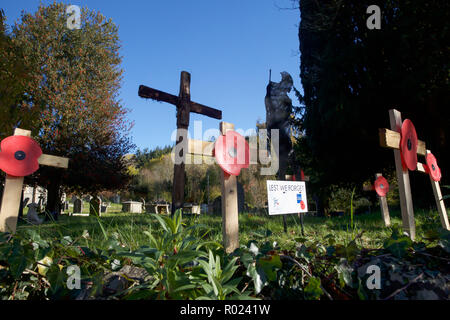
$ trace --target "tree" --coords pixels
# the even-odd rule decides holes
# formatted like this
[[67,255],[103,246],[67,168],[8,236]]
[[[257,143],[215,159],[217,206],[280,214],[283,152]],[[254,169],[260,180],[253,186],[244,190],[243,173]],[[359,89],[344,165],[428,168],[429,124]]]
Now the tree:
[[25,92],[29,100],[22,104],[31,109],[39,107],[42,111],[41,115],[35,118],[31,129],[45,153],[69,157],[69,169],[65,170],[43,167],[33,177],[39,184],[47,187],[48,191],[47,211],[58,211],[60,186],[69,191],[97,193],[98,191],[118,189],[125,186],[130,179],[123,156],[134,147],[127,135],[131,126],[126,117],[127,111],[118,100],[118,92],[122,75],[120,65],[118,29],[111,20],[96,12],[83,8],[81,12],[81,28],[70,30],[67,26],[66,6],[61,3],[54,3],[46,7],[41,4],[35,14],[23,14],[20,24],[14,26],[12,32],[12,42],[24,52],[24,63],[31,68],[32,80],[27,83]]
[[[307,146],[312,158],[311,165],[320,175],[320,185],[325,186],[337,183],[360,183],[374,174],[393,167],[392,152],[379,147],[378,128],[389,127],[388,109],[395,108],[400,110],[404,118],[409,118],[413,120],[420,139],[427,141],[427,146],[437,156],[444,176],[450,169],[450,117],[446,111],[450,93],[448,76],[450,51],[448,46],[450,5],[447,1],[419,1],[397,0],[385,1],[299,0],[300,16],[299,36],[301,57],[301,77],[304,93],[302,98],[305,108],[304,124]],[[376,3],[381,9],[382,17],[381,30],[369,30],[365,24],[370,15],[366,13],[367,7]]]
[[20,125],[25,127],[29,125],[33,118],[39,114],[38,108],[28,108],[20,102],[26,100],[25,91],[25,85],[30,79],[29,71],[23,62],[23,53],[12,41],[5,24],[5,15],[3,10],[0,10],[0,139],[10,136],[13,132],[14,128]]

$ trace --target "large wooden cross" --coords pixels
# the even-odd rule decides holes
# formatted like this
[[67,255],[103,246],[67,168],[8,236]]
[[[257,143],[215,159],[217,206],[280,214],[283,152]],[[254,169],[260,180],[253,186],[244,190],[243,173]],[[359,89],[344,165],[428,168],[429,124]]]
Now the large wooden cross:
[[[409,175],[409,171],[403,169],[400,151],[400,145],[401,135],[400,135],[402,123],[401,113],[395,109],[391,109],[389,112],[391,130],[384,128],[379,130],[380,145],[383,147],[393,149],[394,153],[396,170],[400,197],[401,212],[404,232],[405,230],[413,241],[415,238],[415,227],[413,203],[412,198]],[[430,179],[436,203],[440,216],[442,227],[447,230],[450,230],[449,222],[439,184],[440,183]],[[426,145],[425,142],[418,140],[417,149],[417,155],[426,156],[430,151],[426,149]],[[427,173],[423,164],[418,162],[416,171]]]
[[[187,142],[187,131],[189,124],[190,112],[201,114],[216,119],[222,119],[222,111],[194,102],[190,100],[190,74],[185,71],[181,71],[180,88],[179,95],[177,96],[164,92],[142,85],[140,85],[138,93],[140,97],[153,99],[153,100],[165,102],[175,105],[177,109],[177,131],[176,146]],[[178,155],[182,158],[181,163],[175,163],[174,166],[173,188],[172,197],[172,214],[179,208],[183,208],[184,200],[185,172],[185,159],[186,155],[183,147],[179,148],[176,147],[175,150],[180,150]]]
[[[24,177],[14,177],[7,174],[6,176],[0,212],[0,232],[8,232],[15,233],[17,224],[18,215],[21,199]],[[38,160],[38,164],[43,165],[64,168],[68,168],[68,158],[59,157],[45,154],[42,154]],[[15,135],[20,135],[30,137],[32,131],[16,128],[14,134]]]

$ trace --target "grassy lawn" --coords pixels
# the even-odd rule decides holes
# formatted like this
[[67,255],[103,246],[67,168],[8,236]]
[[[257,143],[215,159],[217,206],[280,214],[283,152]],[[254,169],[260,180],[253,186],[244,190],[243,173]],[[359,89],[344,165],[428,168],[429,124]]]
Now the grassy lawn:
[[[305,216],[304,220],[305,236],[302,240],[300,221],[297,215],[287,215],[288,233],[283,232],[283,221],[282,216],[255,215],[245,213],[239,214],[239,221],[240,243],[246,245],[249,240],[270,241],[276,241],[285,249],[294,248],[299,241],[323,239],[331,234],[337,243],[346,244],[358,233],[364,232],[358,240],[358,244],[366,248],[382,248],[383,241],[390,236],[391,230],[385,227],[379,212],[373,212],[369,214],[363,214],[354,216],[355,226],[353,233],[350,229],[350,219],[348,215],[341,217],[323,217]],[[39,231],[42,237],[60,237],[69,236],[73,239],[80,238],[80,244],[88,245],[87,240],[81,238],[84,230],[88,231],[90,236],[89,245],[104,246],[107,238],[113,237],[132,249],[148,244],[148,238],[143,232],[150,229],[154,231],[158,228],[156,221],[150,214],[134,214],[121,212],[121,204],[112,204],[107,213],[102,214],[100,218],[93,216],[70,216],[66,214],[61,215],[57,222],[47,222],[38,226],[33,226],[21,221],[17,232],[22,233],[31,228]],[[202,224],[212,230],[205,236],[212,240],[222,242],[221,215],[206,215],[192,216],[184,215],[183,220],[187,225]],[[440,224],[438,212],[419,210],[415,210],[417,242],[426,237],[427,230],[439,228]],[[402,226],[400,211],[394,211],[390,213],[392,225]],[[87,203],[82,212],[88,213]],[[102,226],[106,233],[106,237],[102,230]]]

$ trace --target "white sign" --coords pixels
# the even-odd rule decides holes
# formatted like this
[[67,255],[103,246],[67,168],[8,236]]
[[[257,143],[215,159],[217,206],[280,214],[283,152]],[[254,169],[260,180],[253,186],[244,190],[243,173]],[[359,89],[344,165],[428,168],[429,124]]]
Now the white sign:
[[269,215],[287,214],[294,213],[306,212],[308,211],[306,190],[304,181],[283,181],[267,180],[268,207],[269,211]]

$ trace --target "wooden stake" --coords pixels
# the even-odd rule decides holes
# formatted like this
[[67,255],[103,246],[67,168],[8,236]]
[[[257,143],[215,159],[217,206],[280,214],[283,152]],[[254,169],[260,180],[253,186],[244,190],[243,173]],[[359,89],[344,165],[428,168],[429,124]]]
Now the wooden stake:
[[[226,173],[222,169],[221,172],[222,217],[222,224],[223,244],[226,252],[230,253],[239,247],[239,231],[238,210],[237,187],[237,177]],[[188,152],[190,155],[213,156],[214,143],[198,140],[189,139],[188,144]],[[227,131],[234,130],[234,124],[225,122],[220,122],[220,131],[222,135],[225,135]]]
[[[6,174],[4,191],[3,192],[1,209],[0,214],[0,231],[5,232],[15,233],[17,224],[19,207],[20,207],[21,196],[23,185],[24,177],[14,177]],[[30,137],[31,135],[31,131],[17,128],[14,133],[14,135],[20,135]]]
[[[387,199],[385,196],[379,197],[381,196],[378,196],[380,204],[380,206],[382,217],[386,227],[389,227],[391,223],[390,222],[390,218],[389,211],[387,203]],[[382,176],[382,174],[377,172],[376,177],[377,178],[381,176]]]
[[[6,175],[1,207],[0,212],[0,232],[6,232],[15,233],[17,224],[19,207],[20,207],[24,177],[15,177],[8,175]],[[38,161],[40,164],[64,168],[67,168],[69,159],[65,158],[42,154]],[[32,131],[16,128],[13,135],[21,135],[30,137]]]
[[[402,165],[400,150],[394,149],[393,151],[394,153],[396,170],[398,181],[399,192],[400,196],[401,210],[403,226],[403,230],[408,233],[409,237],[413,240],[415,239],[415,229],[414,212],[410,184],[409,174],[408,170],[404,171]],[[402,121],[400,112],[392,108],[389,112],[391,130],[395,131],[399,133],[401,130]]]
[[[222,202],[222,221],[223,243],[226,252],[230,253],[239,247],[239,231],[238,210],[237,187],[237,177],[228,174],[221,170]],[[221,135],[225,135],[228,130],[234,130],[234,125],[230,123],[222,122],[221,121],[220,126]]]
[[222,197],[222,221],[223,243],[226,253],[230,253],[239,247],[239,232],[238,211],[237,188],[237,181],[236,176],[229,175],[222,170],[221,173]]
[[[447,213],[442,195],[440,187],[439,182],[435,181],[431,178],[431,175],[429,175],[430,180],[432,187],[434,196],[440,217],[441,223],[443,228],[450,231],[450,228]],[[430,153],[430,150],[426,150],[427,154]]]

